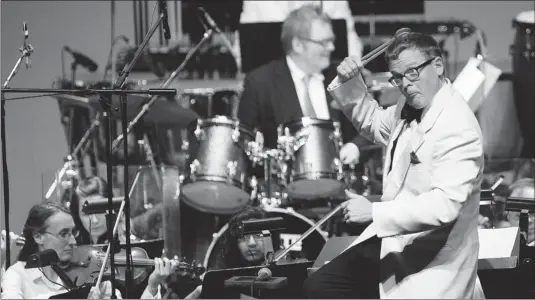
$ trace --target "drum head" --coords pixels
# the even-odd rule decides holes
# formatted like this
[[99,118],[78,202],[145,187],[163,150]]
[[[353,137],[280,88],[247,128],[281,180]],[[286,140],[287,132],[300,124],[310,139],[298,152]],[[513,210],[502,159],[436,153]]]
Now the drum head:
[[303,199],[307,200],[314,199],[329,197],[339,194],[341,190],[345,186],[343,182],[333,179],[323,179],[319,178],[321,179],[309,180],[307,179],[295,181],[288,185],[287,192],[290,197],[299,199]]
[[211,181],[200,181],[184,185],[182,192],[184,202],[190,206],[202,212],[220,214],[234,214],[250,203],[250,197],[246,192],[236,187],[226,183]]
[[[314,222],[300,214],[290,209],[270,208],[265,208],[268,213],[268,217],[282,217],[284,220],[284,227],[286,228],[279,233],[280,239],[279,243],[274,243],[274,245],[279,244],[281,249],[286,249],[305,232],[314,226]],[[295,245],[290,253],[292,257],[299,258],[304,258],[313,261],[317,258],[327,240],[327,233],[318,228],[299,243]],[[220,252],[223,245],[221,237],[226,234],[228,227],[227,223],[218,233],[214,234],[214,238],[205,256],[204,265],[208,270],[213,270],[216,265],[217,260],[220,256]],[[274,252],[278,252],[276,248]]]

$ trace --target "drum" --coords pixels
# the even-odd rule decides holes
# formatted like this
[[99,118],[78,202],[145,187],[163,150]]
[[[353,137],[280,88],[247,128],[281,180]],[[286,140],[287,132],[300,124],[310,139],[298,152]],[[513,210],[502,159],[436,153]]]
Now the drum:
[[251,163],[246,153],[246,148],[249,141],[253,141],[255,136],[252,130],[235,119],[230,119],[224,116],[219,116],[211,119],[199,119],[193,136],[190,140],[189,165],[186,169],[186,176],[182,192],[182,196],[187,204],[203,212],[221,214],[232,214],[249,204],[251,187],[250,179],[251,169]]
[[[292,145],[290,150],[286,145],[282,145],[283,149],[290,153],[291,158],[287,169],[286,174],[287,191],[289,198],[308,200],[329,197],[339,192],[343,187],[343,174],[342,165],[339,159],[339,149],[342,143],[339,123],[328,120],[322,120],[305,117],[298,121],[295,121],[284,125],[286,131],[290,132]],[[279,142],[285,138],[280,134],[283,131],[279,129]]]
[[189,89],[180,95],[178,101],[182,106],[190,109],[197,113],[201,118],[210,118],[216,116],[226,116],[230,118],[237,118],[237,113],[240,95],[237,91],[230,89]]
[[513,86],[518,117],[524,141],[522,153],[522,157],[534,157],[535,149],[535,142],[532,131],[535,126],[535,120],[533,116],[535,113],[535,90],[532,85],[535,80],[535,22],[534,11],[527,11],[519,14],[512,23],[516,30],[516,34],[514,40],[514,44],[511,48],[513,67]]
[[[290,208],[285,209],[277,208],[264,208],[269,217],[283,217],[286,229],[279,233],[281,249],[286,249],[304,233],[315,225],[311,220],[296,212]],[[318,228],[294,247],[290,252],[291,256],[296,257],[305,258],[309,260],[314,261],[321,251],[327,240],[328,233]],[[213,235],[213,239],[206,253],[204,260],[204,265],[209,271],[215,266],[218,254],[222,246],[220,238],[225,234],[228,229],[228,224],[225,224],[220,231]]]

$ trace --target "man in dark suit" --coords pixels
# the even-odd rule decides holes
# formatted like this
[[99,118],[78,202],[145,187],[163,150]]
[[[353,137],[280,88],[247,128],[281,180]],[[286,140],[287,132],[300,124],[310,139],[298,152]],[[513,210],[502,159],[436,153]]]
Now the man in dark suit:
[[240,121],[259,129],[264,134],[264,145],[269,148],[277,148],[277,127],[282,124],[298,120],[304,116],[322,119],[332,119],[340,122],[343,136],[344,144],[340,151],[340,158],[343,164],[354,164],[358,163],[360,152],[357,145],[368,144],[365,139],[357,135],[351,124],[339,110],[334,109],[331,103],[332,99],[326,91],[326,85],[336,76],[336,70],[330,67],[330,56],[334,48],[334,34],[329,17],[321,11],[319,7],[311,5],[305,5],[291,12],[282,25],[281,40],[286,56],[278,60],[273,61],[252,71],[245,77],[244,88],[238,111],[238,117]]

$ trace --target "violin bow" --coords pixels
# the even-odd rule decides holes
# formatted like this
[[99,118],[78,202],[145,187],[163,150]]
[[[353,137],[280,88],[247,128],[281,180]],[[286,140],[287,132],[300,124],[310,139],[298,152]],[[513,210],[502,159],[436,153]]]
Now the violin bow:
[[272,262],[276,263],[278,261],[286,255],[291,250],[293,246],[300,242],[308,236],[328,220],[333,216],[339,211],[342,209],[342,204],[340,204],[336,207],[317,222],[317,223],[304,233],[289,246],[277,255]]
[[[104,258],[103,263],[101,267],[97,281],[95,286],[99,286],[102,280],[103,275],[106,267],[107,265],[106,263],[108,259],[110,254],[111,244],[112,241],[108,241],[108,245]],[[125,202],[123,198],[118,214],[118,217],[116,218],[113,230],[113,234],[114,238],[117,232],[119,224],[124,212]],[[136,176],[131,188],[129,192],[129,197],[131,197],[138,180],[139,180],[139,176]],[[125,234],[129,234],[131,233],[127,233]],[[128,257],[125,259],[129,259]],[[113,269],[112,272],[114,271]]]

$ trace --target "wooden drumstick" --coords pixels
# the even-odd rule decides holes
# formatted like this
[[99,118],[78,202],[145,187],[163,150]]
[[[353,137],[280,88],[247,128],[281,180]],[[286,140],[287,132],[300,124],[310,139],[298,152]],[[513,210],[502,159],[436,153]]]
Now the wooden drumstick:
[[278,261],[282,258],[290,251],[292,247],[304,239],[308,236],[328,220],[333,216],[339,211],[342,209],[342,204],[340,204],[327,214],[321,219],[312,227],[304,233],[293,243],[287,248],[285,249],[281,252],[274,258],[273,262],[277,262]]

